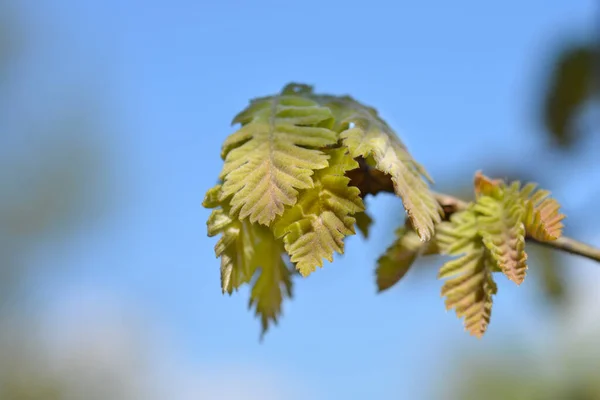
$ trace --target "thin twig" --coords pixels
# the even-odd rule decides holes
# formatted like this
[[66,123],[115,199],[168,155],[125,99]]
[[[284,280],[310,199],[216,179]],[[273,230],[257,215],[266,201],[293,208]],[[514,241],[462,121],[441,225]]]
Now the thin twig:
[[578,255],[595,261],[600,262],[600,249],[568,237],[563,236],[553,241],[541,241],[528,237],[527,239],[538,244],[563,251],[574,255]]
[[[389,176],[382,172],[370,167],[364,160],[358,158],[359,168],[347,172],[347,176],[351,178],[351,184],[359,188],[363,196],[370,194],[374,195],[380,192],[384,192],[395,193],[392,181]],[[563,237],[553,241],[540,241],[528,236],[527,240],[552,248],[600,262],[600,249],[594,247],[571,238]],[[447,218],[453,213],[465,209],[468,205],[468,203],[451,195],[434,192],[434,196],[442,207]]]

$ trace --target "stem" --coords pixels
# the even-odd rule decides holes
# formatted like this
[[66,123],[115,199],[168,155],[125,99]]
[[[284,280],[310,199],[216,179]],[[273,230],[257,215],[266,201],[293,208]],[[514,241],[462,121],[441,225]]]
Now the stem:
[[581,256],[595,261],[600,262],[600,249],[594,247],[571,238],[563,236],[553,241],[541,241],[528,237],[527,239],[538,244],[563,251],[572,254]]
[[[370,194],[374,195],[380,192],[387,192],[395,194],[394,188],[391,180],[387,174],[372,168],[362,159],[358,159],[359,164],[359,168],[345,173],[351,180],[351,184],[359,188],[362,195]],[[571,238],[563,236],[556,240],[552,241],[541,241],[527,236],[527,240],[552,248],[600,262],[600,249],[594,247]],[[451,195],[433,192],[434,196],[443,209],[447,219],[452,213],[463,210],[467,207],[468,203]]]
[[[553,241],[541,241],[528,236],[527,240],[537,243],[546,247],[552,248],[600,262],[600,249],[568,237],[563,236]],[[438,193],[434,193],[434,197],[442,206],[447,214],[449,214],[465,209],[468,203],[450,195]]]

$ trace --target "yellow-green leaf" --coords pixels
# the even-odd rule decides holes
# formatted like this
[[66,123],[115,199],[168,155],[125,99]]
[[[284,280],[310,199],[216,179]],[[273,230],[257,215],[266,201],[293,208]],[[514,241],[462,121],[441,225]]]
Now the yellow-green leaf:
[[332,261],[334,252],[343,253],[344,246],[343,241],[344,237],[355,233],[354,228],[355,220],[351,215],[365,210],[358,188],[349,185],[350,179],[344,176],[345,172],[357,167],[358,163],[349,156],[345,148],[324,150],[329,157],[329,166],[316,172],[314,176],[314,187],[301,192],[295,205],[286,211],[273,225],[273,230],[277,238],[283,238],[286,251],[302,275],[306,276],[323,265],[323,258]]
[[492,296],[497,293],[497,288],[492,275],[495,269],[494,262],[476,232],[477,219],[471,210],[453,215],[451,222],[440,224],[436,233],[436,238],[448,254],[462,256],[452,260],[443,265],[439,271],[438,278],[446,280],[442,287],[441,295],[445,297],[445,305],[447,310],[454,309],[458,318],[464,318],[464,327],[470,334],[479,338],[485,333],[490,322],[492,305]]
[[[241,285],[250,281],[256,267],[252,261],[254,253],[256,231],[261,228],[246,221],[240,221],[229,216],[226,204],[225,209],[220,207],[213,210],[207,222],[208,237],[222,234],[215,246],[215,255],[221,259],[221,283],[222,291],[230,294]],[[217,200],[222,186],[218,185],[208,190],[203,203],[206,207],[217,207],[219,204]]]
[[379,292],[389,289],[404,277],[416,259],[423,254],[431,254],[435,251],[428,251],[428,249],[435,247],[433,241],[423,243],[415,231],[405,226],[403,226],[396,231],[396,239],[394,242],[378,260],[378,265],[376,271],[376,281]]
[[361,211],[363,212],[357,212],[354,216],[354,217],[356,221],[356,226],[359,230],[365,239],[369,237],[370,225],[371,227],[373,221],[372,219],[366,211]]
[[535,184],[527,184],[521,191],[521,196],[524,200],[525,204],[525,211],[524,222],[527,234],[536,240],[545,241],[550,241],[558,239],[561,236],[563,227],[562,221],[566,216],[559,212],[560,204],[554,199],[548,198],[551,192],[544,190],[539,190],[535,191]]
[[481,236],[485,245],[501,270],[509,279],[519,285],[524,281],[527,269],[527,256],[525,252],[525,228],[522,221],[524,210],[518,191],[506,189],[501,200],[488,196],[481,196],[477,201],[474,208],[480,215],[478,221]]
[[254,260],[257,266],[258,272],[251,291],[251,296],[249,302],[249,307],[254,306],[256,315],[260,317],[262,329],[261,337],[265,334],[268,329],[271,322],[277,324],[278,319],[282,312],[282,303],[284,298],[292,296],[292,287],[291,274],[282,257],[283,247],[281,240],[276,240],[273,236],[272,232],[264,228],[257,235],[257,246]]
[[209,189],[205,195],[202,205],[206,208],[212,209],[221,206],[221,201],[219,200],[222,186],[221,184],[217,184],[217,185]]
[[422,240],[429,240],[434,232],[434,225],[441,220],[442,209],[431,193],[427,183],[423,178],[431,180],[422,166],[415,161],[395,133],[386,122],[379,117],[375,109],[361,104],[348,96],[339,97],[329,96],[320,96],[318,101],[331,108],[333,113],[336,117],[335,127],[343,130],[340,135],[344,145],[349,149],[352,157],[373,158],[377,169],[391,176],[396,194],[402,198],[404,207],[416,230]]
[[249,306],[255,306],[256,314],[260,317],[262,329],[261,338],[267,330],[271,321],[276,323],[281,311],[281,304],[284,297],[291,297],[291,274],[284,262],[282,255],[284,251],[282,241],[275,239],[270,229],[260,225],[250,223],[248,219],[241,221],[230,216],[227,201],[217,201],[221,194],[221,185],[217,185],[207,192],[203,205],[209,208],[214,208],[207,223],[209,237],[222,234],[215,247],[215,254],[221,258],[221,277],[222,291],[230,294],[244,283],[248,283],[255,277],[250,296]]
[[452,214],[450,221],[445,221],[437,225],[435,240],[441,254],[454,255],[460,255],[470,250],[472,243],[481,239],[478,235],[477,217],[473,210],[473,204],[466,210]]
[[285,206],[295,205],[299,189],[307,189],[313,187],[312,175],[314,171],[327,167],[327,155],[319,149],[337,142],[337,133],[323,126],[332,118],[330,110],[309,99],[292,95],[284,95],[258,99],[253,103],[233,120],[244,125],[224,141],[222,155],[225,161],[220,177],[223,181],[221,200],[230,196],[231,215],[268,226],[277,216],[282,214]]
[[481,171],[477,171],[475,176],[474,183],[474,188],[475,194],[477,198],[482,195],[487,195],[495,198],[499,196],[502,190],[503,186],[502,180],[498,179],[491,179],[483,174]]
[[445,303],[446,309],[454,309],[458,318],[464,318],[465,329],[472,335],[481,338],[486,331],[491,318],[491,311],[493,303],[492,296],[497,293],[497,287],[492,277],[493,268],[484,248],[480,246],[461,257],[445,264],[440,271],[440,278],[445,278],[454,275],[458,275],[447,280],[442,287],[441,295],[446,297]]

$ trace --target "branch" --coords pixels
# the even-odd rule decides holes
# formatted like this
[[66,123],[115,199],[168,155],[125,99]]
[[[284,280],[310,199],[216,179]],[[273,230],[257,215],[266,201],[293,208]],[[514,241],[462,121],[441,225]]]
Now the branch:
[[[571,238],[563,236],[553,241],[541,241],[528,236],[526,240],[551,248],[559,250],[572,254],[581,256],[595,261],[600,262],[600,249],[594,247]],[[434,193],[435,198],[442,206],[447,216],[455,212],[465,209],[467,205],[467,203],[455,197],[446,194]]]
[[[384,192],[395,193],[392,182],[389,176],[377,170],[370,168],[364,160],[359,159],[359,168],[348,172],[347,176],[351,178],[352,184],[360,189],[363,196],[370,194],[374,195],[380,192]],[[568,237],[563,236],[556,240],[552,241],[540,241],[528,236],[527,240],[540,245],[587,258],[600,263],[600,249]],[[451,195],[434,192],[434,196],[442,207],[447,218],[453,213],[465,209],[468,203]]]

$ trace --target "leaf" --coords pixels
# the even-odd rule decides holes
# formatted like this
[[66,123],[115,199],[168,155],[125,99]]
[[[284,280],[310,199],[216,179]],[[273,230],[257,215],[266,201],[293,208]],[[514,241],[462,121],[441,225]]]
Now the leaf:
[[373,221],[372,219],[366,211],[361,211],[363,212],[357,212],[354,216],[354,217],[356,221],[356,226],[359,230],[365,239],[369,237],[370,225],[371,227]]
[[260,317],[262,329],[261,339],[268,329],[271,322],[277,324],[279,316],[282,314],[281,305],[285,297],[292,298],[292,287],[291,274],[282,257],[283,246],[280,240],[276,240],[269,230],[262,228],[258,236],[258,243],[255,254],[255,260],[258,270],[257,277],[253,285],[249,302],[249,307],[255,306],[255,314]]
[[498,179],[491,179],[487,176],[483,175],[481,171],[477,171],[475,175],[474,184],[474,188],[476,199],[482,195],[486,195],[494,197],[498,197],[503,186],[502,180]]
[[284,207],[295,204],[299,189],[313,188],[313,181],[311,177],[315,171],[327,167],[327,155],[319,149],[337,142],[337,133],[321,125],[327,125],[332,117],[330,110],[309,99],[292,95],[281,95],[256,100],[233,120],[243,124],[239,130],[227,138],[223,145],[222,156],[225,161],[220,177],[223,181],[221,200],[231,196],[231,215],[267,226],[279,215],[283,213]]
[[441,288],[441,295],[446,297],[445,304],[447,310],[454,309],[458,318],[464,318],[465,329],[472,335],[481,338],[487,329],[491,318],[492,298],[497,292],[497,287],[493,279],[494,263],[477,233],[477,220],[473,211],[470,210],[452,215],[451,222],[445,222],[439,225],[436,234],[436,239],[441,243],[441,247],[450,255],[463,255],[446,263],[441,268],[438,275],[438,279],[447,279]]
[[220,203],[216,200],[220,195],[221,185],[217,185],[207,192],[203,205],[208,208],[214,208],[207,222],[208,236],[222,235],[215,246],[215,255],[221,258],[221,282],[222,292],[231,294],[243,284],[250,281],[256,268],[253,262],[256,232],[260,227],[251,224],[247,221],[241,221],[231,218],[228,214],[227,210],[220,207],[216,208]]
[[560,147],[568,148],[577,140],[578,136],[573,123],[578,111],[585,102],[590,99],[594,89],[594,75],[598,68],[597,63],[598,52],[594,49],[594,45],[585,45],[570,47],[557,57],[553,71],[549,79],[548,89],[545,98],[543,113],[544,122],[549,132]]
[[559,212],[560,204],[554,199],[547,198],[551,192],[544,190],[535,190],[536,185],[532,184],[527,184],[521,191],[521,196],[525,203],[525,211],[524,222],[527,234],[536,240],[545,241],[550,241],[558,239],[562,234],[563,225],[562,221],[566,216]]
[[336,118],[334,128],[341,129],[340,137],[354,158],[361,157],[367,160],[372,157],[377,169],[391,176],[396,194],[401,197],[406,211],[421,239],[425,241],[430,239],[434,232],[434,225],[441,221],[442,209],[431,193],[427,183],[422,177],[431,180],[422,166],[415,161],[389,125],[379,117],[375,109],[365,106],[348,96],[339,97],[327,96],[318,97],[321,104],[326,105],[331,108]]
[[446,297],[445,304],[447,310],[454,309],[458,318],[464,318],[465,329],[472,335],[481,338],[486,331],[491,318],[491,311],[493,303],[492,296],[497,293],[497,288],[492,275],[493,269],[484,249],[480,247],[474,247],[470,252],[459,258],[445,264],[440,271],[439,278],[446,278],[453,275],[459,275],[446,281],[442,287],[441,294]]
[[220,198],[222,185],[218,183],[217,185],[209,189],[205,195],[202,205],[206,208],[212,209],[220,206],[221,204]]
[[286,250],[292,261],[303,276],[307,276],[318,267],[322,267],[324,258],[332,262],[334,252],[343,253],[344,246],[343,241],[344,237],[355,233],[354,228],[355,220],[351,215],[365,210],[358,188],[349,185],[350,179],[344,175],[345,172],[357,167],[358,163],[349,156],[344,148],[324,150],[330,158],[328,167],[316,172],[314,176],[314,187],[301,192],[295,205],[286,211],[273,225],[273,230],[276,238],[283,238]]
[[518,183],[503,191],[502,198],[498,199],[488,196],[481,196],[477,201],[474,207],[475,211],[480,214],[478,218],[479,232],[485,245],[501,270],[509,279],[519,285],[524,281],[527,269],[527,256],[525,252],[525,227],[522,221],[524,212],[524,208],[518,190]]
[[452,255],[460,255],[470,250],[473,241],[480,240],[477,221],[477,217],[473,209],[475,205],[471,204],[465,210],[452,214],[449,221],[444,221],[437,225],[435,240],[441,254]]
[[376,271],[376,281],[379,292],[389,289],[402,279],[417,258],[424,253],[432,254],[432,252],[427,250],[433,247],[433,242],[423,243],[415,231],[405,226],[403,226],[396,231],[396,239],[394,242],[378,260],[378,265]]
[[291,274],[282,257],[284,249],[281,241],[275,239],[271,230],[263,226],[251,223],[247,220],[242,221],[229,217],[227,201],[219,202],[222,186],[219,184],[207,191],[203,204],[206,208],[214,208],[207,223],[209,236],[222,235],[215,247],[215,254],[221,258],[221,275],[222,291],[230,294],[244,283],[248,283],[255,277],[249,300],[249,307],[256,306],[256,315],[260,316],[262,329],[261,337],[265,334],[271,321],[276,323],[281,313],[281,305],[283,298],[292,296]]

